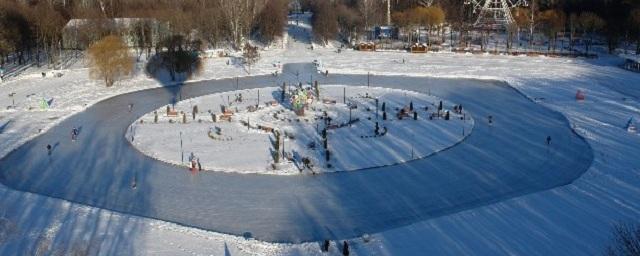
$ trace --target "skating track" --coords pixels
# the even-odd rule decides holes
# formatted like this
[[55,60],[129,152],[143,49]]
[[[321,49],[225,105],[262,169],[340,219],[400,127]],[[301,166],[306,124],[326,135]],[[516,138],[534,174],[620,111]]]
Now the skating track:
[[[589,168],[593,158],[591,147],[572,131],[565,117],[527,99],[516,90],[501,82],[460,79],[448,79],[395,76],[371,76],[371,86],[376,86],[427,92],[462,105],[476,120],[474,131],[464,142],[433,156],[399,165],[356,171],[315,175],[279,176],[207,172],[194,175],[182,168],[151,159],[136,150],[123,136],[129,125],[142,115],[177,100],[236,89],[236,79],[195,82],[180,86],[156,88],[117,96],[98,103],[64,121],[0,159],[0,181],[8,187],[120,212],[158,219],[229,234],[249,236],[265,241],[294,242],[348,238],[367,233],[374,233],[540,191],[571,183]],[[367,75],[317,75],[312,65],[290,63],[279,77],[263,76],[239,79],[239,89],[274,86],[286,81],[309,80],[311,74],[323,84],[366,85]],[[73,126],[81,126],[79,140],[71,143],[69,134]],[[48,143],[55,146],[50,158],[45,148]],[[551,147],[545,146],[545,138],[549,135],[553,138]],[[490,126],[485,120],[491,114],[496,122]],[[135,175],[138,187],[132,190],[131,183]],[[132,113],[127,110],[130,103],[135,103]],[[416,136],[437,136],[437,134],[416,134]],[[361,154],[375,149],[363,148]]]

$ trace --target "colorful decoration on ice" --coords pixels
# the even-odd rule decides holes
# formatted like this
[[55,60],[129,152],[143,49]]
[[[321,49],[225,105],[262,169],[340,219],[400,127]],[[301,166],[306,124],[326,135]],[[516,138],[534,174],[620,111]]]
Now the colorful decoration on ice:
[[292,109],[293,109],[295,113],[299,116],[303,116],[304,114],[304,110],[309,103],[310,105],[313,101],[314,96],[310,90],[298,89],[296,89],[294,93],[293,92],[290,100],[291,100]]

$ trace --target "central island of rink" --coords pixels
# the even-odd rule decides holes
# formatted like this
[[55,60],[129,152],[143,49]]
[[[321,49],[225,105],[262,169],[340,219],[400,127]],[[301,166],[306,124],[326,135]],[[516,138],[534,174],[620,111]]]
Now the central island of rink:
[[137,149],[151,157],[197,171],[217,171],[282,175],[318,174],[329,172],[350,171],[396,164],[426,157],[459,143],[472,132],[474,121],[461,106],[427,94],[404,90],[362,86],[320,85],[314,84],[238,90],[207,95],[186,100],[159,108],[135,121],[129,128],[126,136]]

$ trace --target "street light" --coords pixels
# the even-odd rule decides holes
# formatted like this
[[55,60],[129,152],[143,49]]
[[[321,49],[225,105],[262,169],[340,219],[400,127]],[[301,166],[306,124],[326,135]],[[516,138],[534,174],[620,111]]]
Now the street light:
[[376,120],[378,120],[378,115],[379,103],[379,99],[377,98],[375,99],[376,107]]
[[181,157],[181,161],[184,165],[184,159],[183,144],[182,135],[182,131],[180,131],[180,145]]

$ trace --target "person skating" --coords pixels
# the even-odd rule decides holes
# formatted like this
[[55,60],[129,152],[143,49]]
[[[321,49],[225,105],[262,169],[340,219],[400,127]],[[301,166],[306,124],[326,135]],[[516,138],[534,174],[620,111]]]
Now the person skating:
[[79,131],[76,127],[72,128],[71,135],[71,137],[72,141],[76,141],[77,137],[79,133]]
[[49,144],[47,144],[46,147],[48,155],[50,156],[52,152],[52,146]]
[[134,175],[132,179],[131,185],[132,189],[136,189],[137,187],[137,179],[135,175]]
[[547,136],[546,141],[547,146],[550,146],[551,141],[551,137],[549,136]]

